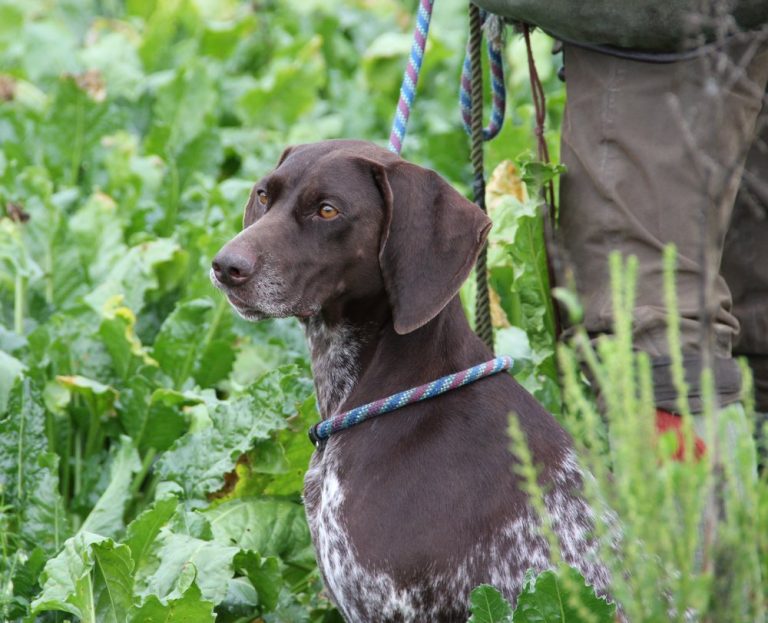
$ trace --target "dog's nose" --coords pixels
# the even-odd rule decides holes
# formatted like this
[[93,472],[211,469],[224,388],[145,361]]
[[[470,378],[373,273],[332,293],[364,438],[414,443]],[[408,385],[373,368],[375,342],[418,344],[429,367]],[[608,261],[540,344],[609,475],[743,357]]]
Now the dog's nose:
[[217,280],[225,285],[234,286],[240,285],[244,283],[250,278],[254,271],[253,264],[241,255],[235,253],[221,252],[213,259],[212,268]]

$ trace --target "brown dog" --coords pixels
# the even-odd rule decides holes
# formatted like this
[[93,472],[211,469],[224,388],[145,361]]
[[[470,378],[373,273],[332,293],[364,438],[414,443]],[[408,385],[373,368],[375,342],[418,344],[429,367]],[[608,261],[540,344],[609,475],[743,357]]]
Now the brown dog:
[[[515,474],[506,431],[509,414],[515,412],[539,470],[547,507],[565,560],[579,569],[601,593],[607,587],[607,574],[596,558],[596,545],[589,535],[593,512],[579,496],[581,479],[566,432],[510,375],[501,373],[440,396],[368,421],[334,435],[314,455],[305,482],[306,509],[319,564],[328,591],[347,621],[359,622],[466,622],[470,589],[481,583],[491,583],[514,602],[527,569],[542,570],[549,566],[549,548],[538,532],[538,521]],[[370,143],[343,140],[288,148],[275,169],[255,185],[245,211],[244,230],[222,249],[213,262],[212,279],[245,319],[297,316],[305,324],[321,416],[326,417],[486,361],[493,355],[469,328],[457,295],[491,227],[488,218],[434,172],[415,166]]]

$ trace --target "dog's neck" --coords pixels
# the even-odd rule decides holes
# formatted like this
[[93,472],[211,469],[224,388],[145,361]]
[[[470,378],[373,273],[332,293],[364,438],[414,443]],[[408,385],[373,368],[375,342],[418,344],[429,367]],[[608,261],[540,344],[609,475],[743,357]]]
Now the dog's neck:
[[324,418],[336,413],[339,407],[346,399],[354,387],[360,375],[360,354],[368,333],[361,327],[349,322],[341,321],[329,326],[322,317],[318,315],[304,322],[305,330],[312,361],[312,367],[319,411]]
[[[458,298],[456,296],[434,319],[410,334],[400,335],[395,332],[390,314],[377,312],[368,306],[361,310],[332,317],[321,313],[303,322],[309,347],[319,410],[322,417],[327,418],[339,412],[353,392],[362,394],[355,397],[355,406],[427,382],[444,375],[477,364],[492,356],[470,329]],[[448,344],[454,345],[448,353],[444,347]],[[364,385],[363,392],[357,392],[359,385]]]

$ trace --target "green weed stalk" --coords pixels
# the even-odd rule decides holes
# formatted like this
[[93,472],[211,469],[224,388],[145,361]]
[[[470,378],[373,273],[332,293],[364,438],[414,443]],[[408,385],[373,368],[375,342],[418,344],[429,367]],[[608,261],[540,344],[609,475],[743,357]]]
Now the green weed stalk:
[[[701,377],[703,414],[691,414],[683,365],[675,283],[675,249],[670,247],[664,254],[664,290],[667,309],[667,333],[673,381],[678,393],[677,410],[681,414],[686,452],[683,461],[672,461],[677,441],[672,433],[658,436],[655,429],[655,410],[650,357],[633,349],[633,317],[637,262],[634,258],[622,259],[617,253],[610,257],[614,334],[591,341],[583,327],[575,327],[571,341],[558,350],[566,409],[563,421],[571,433],[582,464],[592,475],[585,478],[584,494],[595,510],[610,507],[619,520],[617,530],[604,523],[595,526],[595,537],[601,542],[601,556],[612,575],[611,591],[630,622],[705,621],[716,623],[763,622],[766,618],[766,556],[768,536],[768,482],[757,477],[755,444],[748,424],[753,413],[748,373],[743,404],[724,408],[718,406],[711,371],[704,370]],[[537,471],[527,464],[519,432],[513,424],[510,428],[513,446],[532,500],[541,493],[531,484]],[[693,457],[694,418],[703,418],[707,452],[701,461]],[[547,537],[548,523],[542,522],[543,535]]]

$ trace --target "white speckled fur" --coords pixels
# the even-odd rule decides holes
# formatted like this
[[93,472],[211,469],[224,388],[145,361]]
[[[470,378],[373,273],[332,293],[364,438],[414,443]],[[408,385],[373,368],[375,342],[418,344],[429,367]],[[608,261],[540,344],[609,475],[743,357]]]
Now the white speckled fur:
[[312,360],[312,368],[319,409],[324,418],[333,415],[349,394],[360,376],[357,366],[357,358],[362,344],[358,334],[351,326],[343,323],[331,328],[326,327],[318,315],[305,322],[305,329]]

